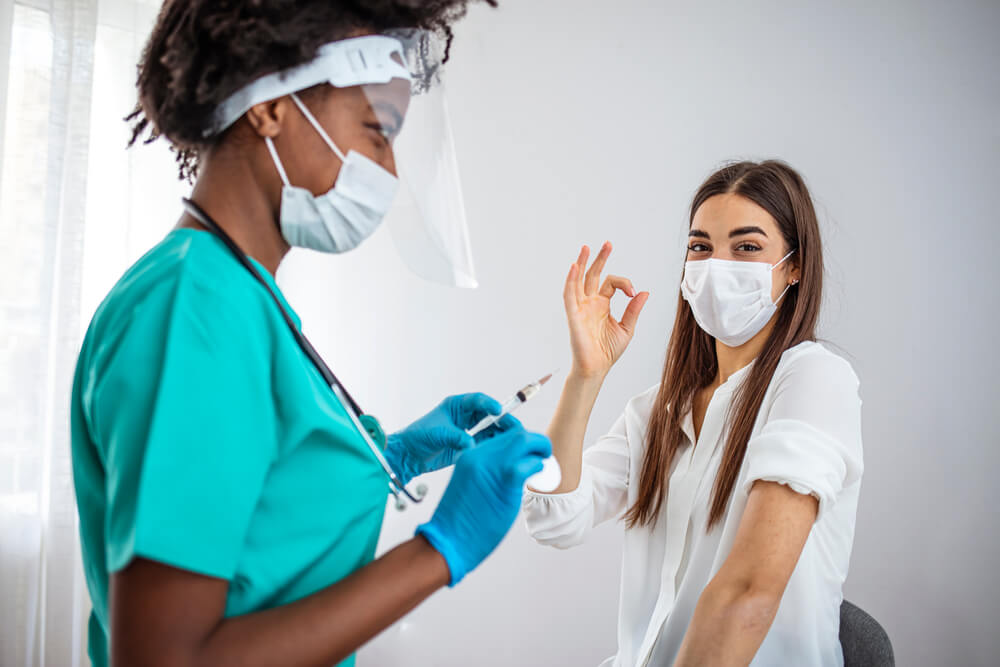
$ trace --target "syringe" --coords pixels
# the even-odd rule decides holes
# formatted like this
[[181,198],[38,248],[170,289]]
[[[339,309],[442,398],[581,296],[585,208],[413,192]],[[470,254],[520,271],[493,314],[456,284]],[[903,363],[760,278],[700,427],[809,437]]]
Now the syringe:
[[482,431],[498,422],[503,416],[512,412],[522,405],[539,392],[541,388],[552,376],[552,372],[536,382],[530,383],[517,392],[502,405],[502,409],[500,413],[496,415],[488,415],[467,431],[470,436],[474,436]]
[[[470,435],[474,436],[498,422],[503,416],[512,412],[522,405],[539,392],[541,388],[554,374],[550,373],[539,380],[529,384],[524,387],[503,403],[501,412],[496,415],[488,415],[466,432]],[[527,484],[537,491],[548,492],[555,490],[561,482],[561,470],[555,457],[551,456],[543,461],[543,470],[528,478]]]

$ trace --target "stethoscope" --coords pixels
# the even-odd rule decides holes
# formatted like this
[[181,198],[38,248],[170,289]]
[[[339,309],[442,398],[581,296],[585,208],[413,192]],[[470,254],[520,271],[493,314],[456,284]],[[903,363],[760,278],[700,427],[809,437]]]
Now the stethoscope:
[[415,496],[409,492],[393,470],[375,440],[385,441],[385,434],[376,418],[364,412],[304,335],[295,325],[290,315],[270,286],[247,256],[224,230],[199,205],[187,198],[182,198],[183,205],[189,214],[197,220],[224,243],[238,260],[270,294],[298,345],[319,372],[341,404],[347,407],[345,411],[388,477],[390,490],[394,497],[396,510],[406,509],[404,497],[414,503],[422,502],[428,489],[423,483],[417,486]]

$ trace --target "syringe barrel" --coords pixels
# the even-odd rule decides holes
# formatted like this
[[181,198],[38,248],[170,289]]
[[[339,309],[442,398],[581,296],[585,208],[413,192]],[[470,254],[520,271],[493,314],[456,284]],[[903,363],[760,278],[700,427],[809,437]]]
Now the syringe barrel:
[[525,402],[531,398],[541,389],[541,385],[538,383],[530,383],[516,393],[515,399],[522,403]]

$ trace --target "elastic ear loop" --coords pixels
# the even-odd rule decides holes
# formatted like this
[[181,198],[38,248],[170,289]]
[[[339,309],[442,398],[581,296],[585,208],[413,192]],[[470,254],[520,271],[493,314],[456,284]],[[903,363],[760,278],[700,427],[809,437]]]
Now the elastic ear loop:
[[[785,294],[792,285],[798,284],[798,279],[792,283],[787,284],[786,287],[779,296],[779,298],[774,302],[775,306],[781,301]],[[777,263],[772,266],[771,269],[772,271],[794,253],[798,249],[793,249]]]
[[785,294],[791,286],[791,284],[788,284],[781,294],[780,294],[778,299],[773,303],[776,307],[780,302],[784,296]]
[[325,131],[312,114],[296,94],[292,93],[290,97],[310,123],[316,130],[327,144],[335,153],[339,157],[342,162],[346,162],[346,157],[333,142]]
[[771,266],[771,270],[773,271],[776,267],[780,265],[789,257],[796,252],[797,249],[793,249],[780,260],[775,264]]
[[290,183],[287,177],[287,175],[279,158],[271,138],[266,136],[264,139],[267,147],[281,179],[285,186],[290,186]]

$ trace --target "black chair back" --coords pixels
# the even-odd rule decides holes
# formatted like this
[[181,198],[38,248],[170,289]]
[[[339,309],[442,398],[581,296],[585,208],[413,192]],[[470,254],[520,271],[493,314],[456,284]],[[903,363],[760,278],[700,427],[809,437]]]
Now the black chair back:
[[871,616],[855,605],[844,600],[841,607],[840,618],[840,631],[839,635],[843,651],[845,667],[895,667],[894,655],[891,643],[887,634],[880,624]]

